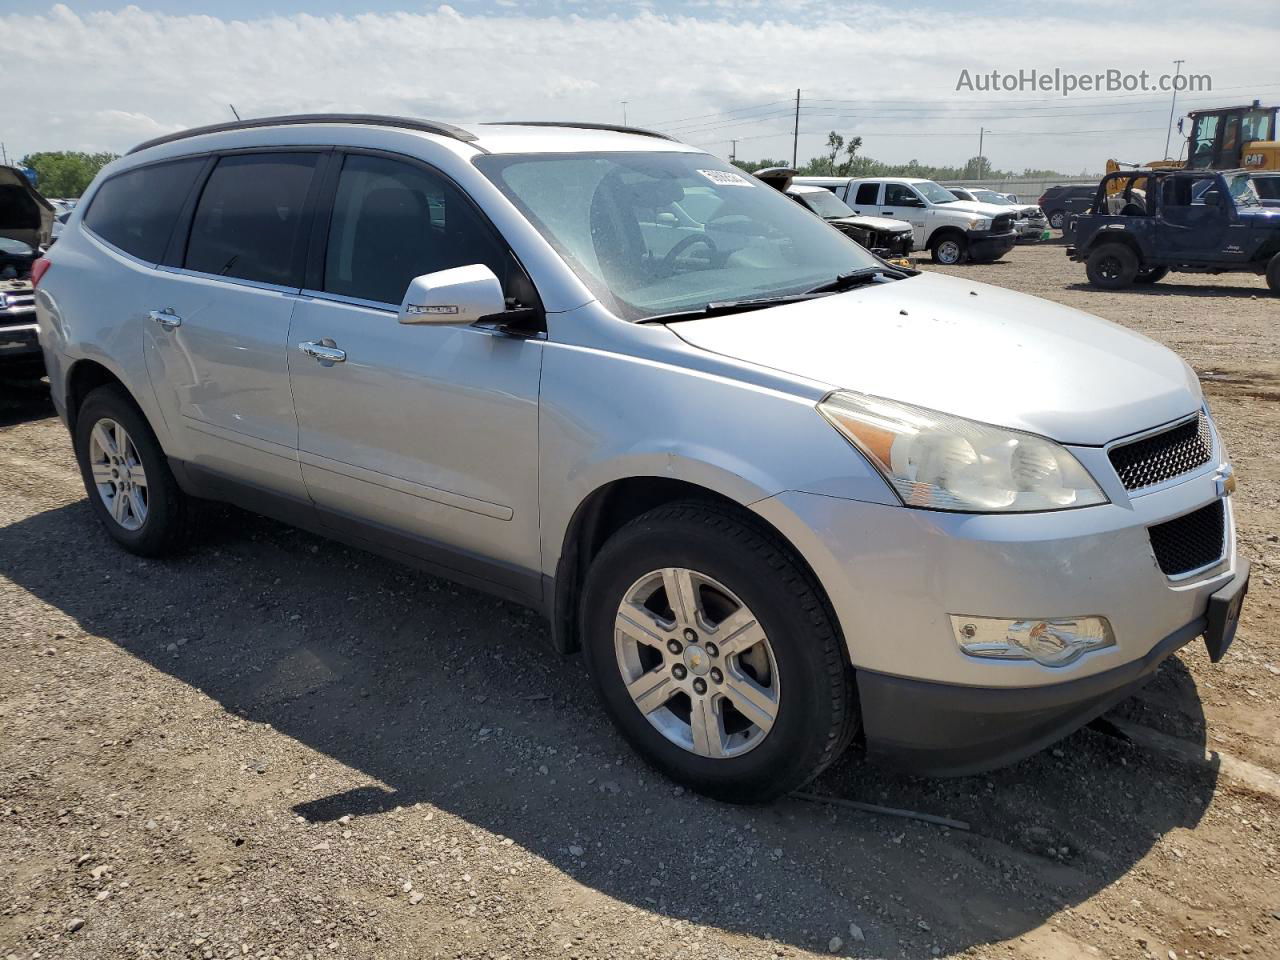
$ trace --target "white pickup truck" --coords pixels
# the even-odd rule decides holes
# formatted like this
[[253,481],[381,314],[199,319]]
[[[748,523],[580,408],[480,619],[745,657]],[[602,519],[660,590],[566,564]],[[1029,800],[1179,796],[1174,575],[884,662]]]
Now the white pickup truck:
[[905,220],[913,225],[915,248],[930,250],[934,262],[947,265],[965,262],[992,262],[1009,252],[1015,245],[1014,217],[1009,209],[989,204],[960,200],[945,188],[928,179],[903,177],[863,178],[824,177],[796,177],[794,183],[825,187],[860,214],[870,214]]

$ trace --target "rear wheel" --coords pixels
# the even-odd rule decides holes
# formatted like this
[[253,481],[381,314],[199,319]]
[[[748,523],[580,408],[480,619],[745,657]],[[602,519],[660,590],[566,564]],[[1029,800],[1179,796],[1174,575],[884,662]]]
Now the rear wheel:
[[1049,224],[1053,229],[1063,229],[1066,222],[1066,212],[1063,210],[1055,210],[1050,212],[1048,216]]
[[1134,278],[1134,282],[1140,284],[1155,284],[1167,276],[1170,271],[1168,267],[1150,267],[1152,268],[1140,269]]
[[1090,252],[1085,269],[1089,280],[1093,285],[1106,289],[1122,289],[1132,285],[1139,272],[1138,259],[1131,249],[1121,243],[1107,243]]
[[178,550],[187,540],[192,514],[192,503],[177,485],[164,454],[147,421],[127,394],[117,386],[102,386],[90,392],[76,414],[75,449],[90,505],[110,535],[130,552],[147,556],[160,556]]
[[962,234],[948,233],[935,240],[931,246],[932,259],[936,263],[943,265],[955,265],[961,263],[965,259],[967,248],[967,240]]
[[658,508],[633,521],[611,538],[592,564],[584,591],[582,612],[585,662],[606,710],[628,741],[667,776],[715,798],[733,802],[762,802],[798,788],[830,764],[853,738],[857,716],[852,681],[828,607],[810,576],[785,546],[750,520],[718,507],[691,502]]
[[1280,294],[1280,253],[1276,253],[1271,259],[1268,265],[1266,273],[1267,282],[1270,289],[1273,293]]

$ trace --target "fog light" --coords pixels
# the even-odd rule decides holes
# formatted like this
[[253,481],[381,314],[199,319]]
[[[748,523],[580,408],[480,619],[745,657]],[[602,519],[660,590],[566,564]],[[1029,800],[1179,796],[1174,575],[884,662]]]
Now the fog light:
[[1020,660],[1032,659],[1046,666],[1058,667],[1072,663],[1086,652],[1113,646],[1115,638],[1108,620],[1102,617],[1083,617],[1017,620],[951,615],[951,621],[956,641],[963,652],[973,657]]

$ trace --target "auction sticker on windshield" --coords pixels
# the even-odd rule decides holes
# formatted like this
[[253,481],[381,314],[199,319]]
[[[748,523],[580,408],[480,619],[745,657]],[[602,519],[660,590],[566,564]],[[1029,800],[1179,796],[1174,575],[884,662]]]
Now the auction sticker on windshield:
[[727,171],[700,169],[696,171],[715,184],[721,186],[751,186],[750,181],[738,174]]

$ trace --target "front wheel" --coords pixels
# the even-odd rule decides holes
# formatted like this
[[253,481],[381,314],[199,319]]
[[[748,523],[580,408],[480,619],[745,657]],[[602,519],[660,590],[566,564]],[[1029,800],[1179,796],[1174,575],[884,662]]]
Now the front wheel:
[[933,261],[941,265],[955,265],[961,263],[965,258],[967,247],[967,241],[962,235],[954,234],[948,234],[935,242],[931,249]]
[[1137,256],[1124,244],[1111,242],[1104,244],[1091,252],[1086,263],[1086,271],[1089,281],[1096,286],[1108,290],[1122,289],[1130,286],[1138,275],[1140,267]]
[[1266,277],[1269,288],[1273,293],[1280,294],[1280,253],[1273,255],[1268,265],[1266,273]]
[[591,566],[584,591],[582,613],[585,663],[605,708],[624,736],[646,759],[671,778],[709,796],[732,802],[763,802],[797,789],[827,767],[852,740],[857,714],[852,682],[832,617],[812,578],[785,546],[749,518],[715,506],[690,502],[658,508],[632,521],[609,540]]

